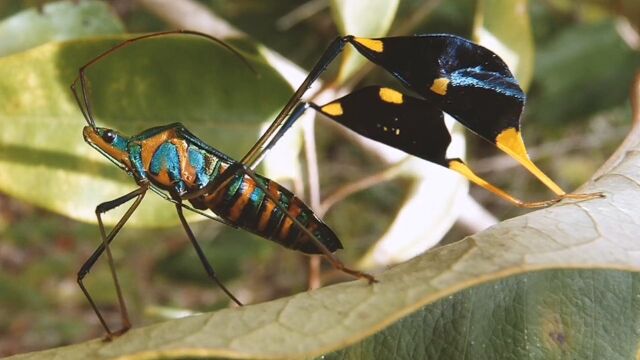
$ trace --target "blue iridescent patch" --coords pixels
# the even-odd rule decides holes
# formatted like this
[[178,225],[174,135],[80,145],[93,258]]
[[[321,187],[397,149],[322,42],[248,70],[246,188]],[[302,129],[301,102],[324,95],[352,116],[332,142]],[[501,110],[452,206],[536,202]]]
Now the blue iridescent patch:
[[196,185],[200,188],[204,187],[209,181],[209,177],[207,173],[205,158],[202,152],[198,149],[193,147],[189,147],[188,153],[189,157],[189,162],[191,166],[195,169],[196,175]]
[[451,85],[455,87],[471,87],[489,89],[511,97],[515,97],[521,100],[524,100],[524,94],[518,84],[516,79],[512,77],[506,77],[499,73],[486,71],[481,67],[480,66],[470,69],[463,69],[452,72],[450,76]]
[[168,172],[169,178],[173,181],[180,180],[180,160],[178,150],[174,144],[167,142],[165,142],[157,149],[152,158],[150,165],[150,172],[155,175],[159,174],[164,168]]

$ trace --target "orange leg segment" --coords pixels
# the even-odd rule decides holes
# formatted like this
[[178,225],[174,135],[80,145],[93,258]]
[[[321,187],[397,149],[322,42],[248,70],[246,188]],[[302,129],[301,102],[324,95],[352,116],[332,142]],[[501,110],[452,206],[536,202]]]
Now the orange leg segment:
[[604,197],[603,193],[572,194],[568,194],[563,190],[534,164],[529,157],[520,132],[513,128],[509,128],[500,133],[496,138],[496,146],[501,150],[516,160],[532,174],[537,178],[560,198],[567,198],[579,200],[586,200]]
[[449,168],[459,173],[472,182],[493,193],[503,199],[519,207],[528,208],[537,208],[550,206],[560,201],[560,198],[553,199],[545,201],[533,202],[526,202],[514,197],[497,187],[489,183],[485,180],[478,176],[465,164],[459,160],[450,160],[448,166]]

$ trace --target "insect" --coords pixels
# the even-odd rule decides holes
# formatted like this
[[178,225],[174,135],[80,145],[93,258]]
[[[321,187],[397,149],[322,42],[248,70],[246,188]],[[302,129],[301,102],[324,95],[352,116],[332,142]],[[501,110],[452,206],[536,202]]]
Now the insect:
[[[209,277],[238,305],[243,305],[219,280],[198,243],[183,214],[183,208],[195,211],[231,226],[243,229],[292,249],[308,254],[322,254],[335,268],[355,277],[365,279],[370,283],[377,281],[371,275],[346,267],[332,252],[342,248],[341,242],[331,229],[314,214],[310,208],[286,188],[271,180],[255,173],[246,163],[236,161],[205,143],[178,123],[152,128],[130,137],[111,129],[96,126],[87,89],[87,80],[85,72],[88,68],[114,52],[139,40],[178,33],[203,37],[224,47],[242,60],[252,70],[250,64],[235,50],[220,40],[202,33],[184,30],[148,34],[130,39],[102,53],[80,68],[71,88],[87,124],[82,131],[86,142],[134,178],[138,187],[129,193],[110,201],[99,204],[95,209],[102,241],[100,245],[82,266],[77,275],[77,281],[110,339],[127,331],[131,325],[113,264],[109,245],[132,215],[150,189],[174,203],[178,216],[183,227]],[[112,332],[82,281],[97,260],[106,251],[116,288],[122,322],[122,328]],[[102,221],[102,214],[133,200],[127,211],[107,235]],[[306,108],[306,104],[295,108],[290,117],[273,139],[262,148],[265,153]],[[213,216],[203,211],[207,209],[213,212]]]
[[[539,169],[529,158],[520,130],[520,119],[525,103],[525,94],[503,60],[490,50],[457,36],[445,34],[435,34],[371,39],[346,36],[338,38],[330,45],[287,106],[293,107],[307,89],[342,50],[349,43],[361,54],[390,73],[419,97],[408,96],[391,88],[372,86],[357,90],[341,98],[320,106],[313,103],[307,104],[317,111],[362,135],[455,171],[481,187],[520,207],[531,208],[550,206],[564,198],[583,200],[602,197],[603,193],[579,194],[568,194]],[[470,130],[485,139],[516,160],[554,193],[557,197],[546,201],[526,202],[511,195],[478,176],[459,158],[446,158],[446,152],[452,138],[444,123],[443,112],[447,113]],[[275,131],[279,120],[283,122],[289,109],[285,108],[273,125]]]
[[[136,180],[137,189],[116,199],[98,205],[96,213],[103,241],[78,272],[78,282],[110,338],[126,331],[130,324],[111,258],[109,245],[150,189],[174,203],[180,220],[210,278],[236,303],[241,304],[217,278],[184,218],[183,207],[232,226],[241,228],[294,249],[310,254],[323,254],[334,267],[353,276],[375,282],[374,276],[346,267],[332,252],[342,247],[336,235],[301,201],[280,185],[252,171],[294,122],[310,107],[360,134],[458,172],[471,181],[515,205],[530,208],[548,206],[564,198],[583,200],[601,197],[601,193],[585,194],[567,194],[529,159],[520,131],[520,119],[525,101],[525,95],[505,63],[492,51],[457,36],[442,34],[372,39],[344,36],[333,41],[266,131],[241,160],[236,161],[208,145],[178,123],[149,129],[129,138],[114,130],[96,127],[86,87],[85,70],[116,50],[142,39],[180,33],[204,37],[223,46],[247,63],[238,52],[218,39],[195,31],[179,30],[145,35],[128,40],[104,52],[82,67],[71,88],[88,125],[82,130],[86,141]],[[446,154],[451,138],[442,118],[444,111],[515,159],[558,196],[554,199],[537,202],[525,202],[514,197],[478,176],[460,159],[447,159]],[[348,43],[361,54],[389,72],[420,97],[408,96],[390,88],[375,86],[363,88],[324,105],[301,101],[302,97]],[[93,265],[106,250],[117,291],[123,327],[112,333],[82,282]],[[107,235],[102,223],[101,214],[132,200],[132,205]],[[205,213],[210,209],[216,216]]]

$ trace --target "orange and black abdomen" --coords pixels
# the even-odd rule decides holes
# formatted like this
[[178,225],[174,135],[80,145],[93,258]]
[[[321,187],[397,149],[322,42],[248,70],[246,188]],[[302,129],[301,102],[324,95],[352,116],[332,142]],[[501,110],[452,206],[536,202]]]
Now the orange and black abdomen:
[[342,248],[340,241],[330,228],[314,215],[311,209],[284,187],[264,177],[257,175],[264,187],[271,194],[270,198],[248,175],[240,171],[222,188],[210,194],[193,197],[188,196],[213,183],[234,161],[226,155],[211,147],[196,137],[178,123],[151,129],[131,139],[131,148],[136,149],[130,160],[135,166],[137,177],[149,180],[156,186],[184,199],[188,199],[195,208],[202,210],[207,208],[234,225],[292,249],[311,254],[317,254],[322,252],[310,237],[270,199],[276,199],[286,211],[314,235],[331,253]]
[[[288,248],[310,254],[320,254],[321,251],[309,236],[287,216],[281,210],[248,175],[240,172],[223,188],[214,196],[204,196],[204,205],[215,213],[241,228],[278,243]],[[262,176],[257,175],[263,185],[270,193],[272,198],[277,199],[284,209],[308,229],[329,251],[333,252],[342,248],[340,241],[332,230],[316,216],[310,208],[288,190],[279,184]]]

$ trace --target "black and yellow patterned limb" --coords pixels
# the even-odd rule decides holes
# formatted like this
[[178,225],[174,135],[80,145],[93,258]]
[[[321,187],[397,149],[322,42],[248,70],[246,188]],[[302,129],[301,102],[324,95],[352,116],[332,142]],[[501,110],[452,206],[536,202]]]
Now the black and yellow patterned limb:
[[519,207],[526,208],[538,208],[550,206],[560,201],[562,198],[557,198],[545,201],[529,202],[523,201],[509,194],[505,191],[493,185],[484,179],[475,174],[465,163],[458,159],[454,159],[449,161],[448,167],[452,170],[460,174],[475,184],[487,190],[501,198]]
[[520,132],[514,128],[508,128],[500,133],[496,138],[495,143],[498,148],[517,161],[533,175],[537,178],[547,187],[559,197],[580,200],[586,200],[603,197],[603,193],[572,194],[568,194],[562,189],[531,161],[527,151]]

